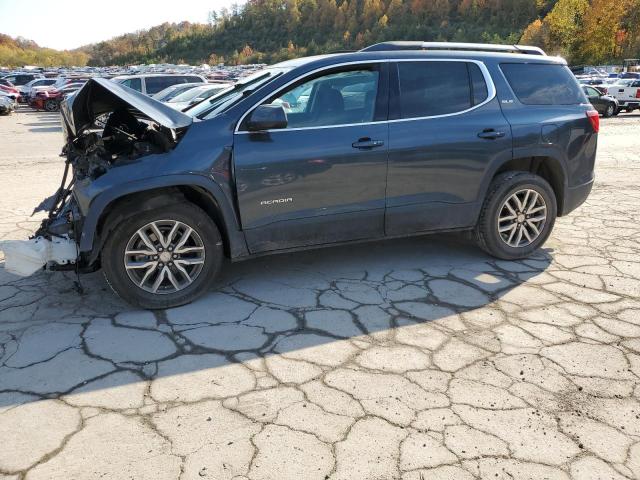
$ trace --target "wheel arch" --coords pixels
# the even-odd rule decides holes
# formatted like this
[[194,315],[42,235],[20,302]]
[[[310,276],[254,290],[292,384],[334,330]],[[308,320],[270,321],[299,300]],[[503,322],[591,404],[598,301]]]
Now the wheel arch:
[[564,209],[564,199],[568,184],[566,171],[561,161],[554,156],[542,155],[532,155],[514,158],[503,163],[494,171],[490,178],[488,183],[490,184],[497,175],[509,171],[526,171],[538,175],[546,180],[551,186],[555,194],[558,210],[558,216],[561,216]]
[[206,178],[194,179],[192,175],[187,178],[169,178],[160,177],[151,183],[139,184],[135,183],[125,185],[121,188],[108,190],[94,199],[84,220],[80,242],[80,250],[86,260],[88,266],[95,264],[110,231],[123,221],[139,212],[153,209],[173,203],[190,202],[204,210],[214,222],[220,231],[223,241],[225,254],[232,259],[247,254],[246,244],[234,211],[230,203],[220,187],[214,182]]

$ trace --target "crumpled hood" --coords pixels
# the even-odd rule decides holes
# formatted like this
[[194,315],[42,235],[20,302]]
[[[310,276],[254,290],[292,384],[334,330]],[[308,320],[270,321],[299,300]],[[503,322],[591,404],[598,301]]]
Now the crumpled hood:
[[97,116],[123,108],[128,110],[137,118],[151,120],[169,129],[178,129],[190,126],[193,120],[190,116],[165,105],[141,93],[112,81],[102,78],[91,79],[79,90],[65,99],[61,105],[61,110],[64,126],[68,137],[73,138],[80,132],[91,125]]

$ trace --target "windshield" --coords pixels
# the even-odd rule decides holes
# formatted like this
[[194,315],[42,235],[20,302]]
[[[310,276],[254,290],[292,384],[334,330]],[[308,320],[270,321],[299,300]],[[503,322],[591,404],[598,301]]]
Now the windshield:
[[210,91],[218,91],[225,87],[218,85],[207,85],[205,86],[193,87],[179,94],[168,100],[170,103],[187,102],[192,100]]
[[203,120],[209,119],[225,111],[239,101],[272,81],[289,70],[289,68],[273,67],[261,70],[240,80],[232,86],[223,90],[209,99],[203,101],[184,111],[188,115]]

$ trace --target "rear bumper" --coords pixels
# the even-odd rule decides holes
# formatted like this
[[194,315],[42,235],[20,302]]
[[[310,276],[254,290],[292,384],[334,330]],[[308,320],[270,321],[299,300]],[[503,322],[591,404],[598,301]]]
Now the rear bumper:
[[619,107],[625,108],[629,107],[630,108],[640,108],[640,102],[636,101],[620,100],[618,101]]
[[565,192],[562,211],[557,214],[560,216],[567,215],[581,205],[588,198],[593,186],[594,180],[593,180],[581,185],[567,188]]

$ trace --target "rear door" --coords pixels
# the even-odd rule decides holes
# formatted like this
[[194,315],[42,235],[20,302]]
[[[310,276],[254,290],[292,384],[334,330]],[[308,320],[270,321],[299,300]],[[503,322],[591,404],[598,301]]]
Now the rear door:
[[389,235],[464,227],[474,224],[481,200],[481,183],[490,164],[501,159],[510,160],[512,144],[510,127],[503,115],[495,95],[495,87],[483,63],[470,60],[424,60],[399,61],[391,67],[391,92],[389,141],[390,141],[385,231]]
[[386,62],[343,66],[307,76],[280,90],[262,103],[283,105],[288,116],[288,128],[260,132],[248,132],[242,122],[234,137],[234,165],[242,225],[251,253],[383,236],[387,161],[388,127],[386,120],[388,101],[388,71]]

